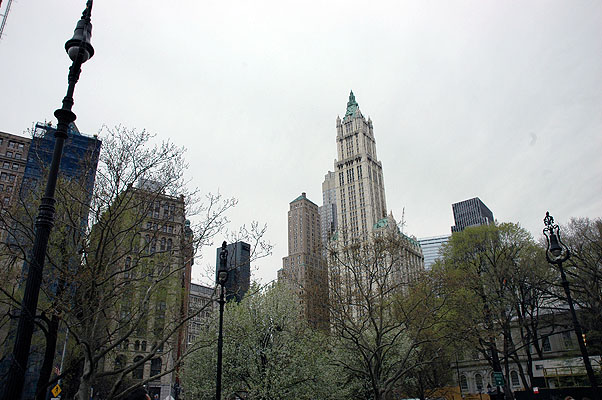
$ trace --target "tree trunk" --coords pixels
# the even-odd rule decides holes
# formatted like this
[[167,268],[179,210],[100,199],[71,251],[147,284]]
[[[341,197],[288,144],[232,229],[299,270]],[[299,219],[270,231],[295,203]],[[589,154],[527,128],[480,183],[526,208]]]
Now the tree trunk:
[[91,382],[92,370],[92,366],[91,359],[90,361],[86,355],[84,362],[84,366],[81,378],[80,379],[79,387],[75,398],[78,400],[89,400],[90,394]]

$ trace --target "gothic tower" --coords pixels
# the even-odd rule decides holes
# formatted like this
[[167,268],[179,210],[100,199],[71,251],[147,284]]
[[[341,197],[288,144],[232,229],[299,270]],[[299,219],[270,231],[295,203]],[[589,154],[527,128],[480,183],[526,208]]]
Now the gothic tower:
[[337,218],[339,235],[343,235],[344,240],[356,240],[365,241],[379,220],[387,216],[387,212],[382,165],[378,160],[372,122],[370,118],[366,120],[360,110],[354,95],[351,90],[344,119],[337,118],[336,122],[337,134],[336,138],[338,158],[334,164],[335,172],[337,176],[336,186]]

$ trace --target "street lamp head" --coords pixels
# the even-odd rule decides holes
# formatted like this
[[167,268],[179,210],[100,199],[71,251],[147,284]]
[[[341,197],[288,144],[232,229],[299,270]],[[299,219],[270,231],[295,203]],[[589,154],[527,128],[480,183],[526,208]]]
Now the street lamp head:
[[73,37],[65,43],[65,49],[72,61],[80,60],[82,64],[94,55],[94,50],[90,41],[92,33],[91,15],[92,5],[92,0],[88,0],[86,8],[83,13],[81,18],[77,23]]
[[227,259],[228,255],[227,244],[225,240],[222,244],[221,251],[219,257],[219,267],[217,273],[217,283],[223,286],[226,282],[228,278],[228,272]]
[[227,281],[228,277],[228,271],[226,270],[220,270],[218,273],[218,280],[219,284],[223,286]]
[[[561,263],[570,257],[570,251],[562,242],[560,238],[559,226],[554,223],[554,218],[547,211],[544,220],[544,226],[543,232],[547,240],[546,258],[553,263]],[[554,257],[550,258],[549,253]]]
[[562,248],[559,243],[557,235],[552,231],[550,234],[550,241],[549,250],[555,257],[559,257],[562,253]]

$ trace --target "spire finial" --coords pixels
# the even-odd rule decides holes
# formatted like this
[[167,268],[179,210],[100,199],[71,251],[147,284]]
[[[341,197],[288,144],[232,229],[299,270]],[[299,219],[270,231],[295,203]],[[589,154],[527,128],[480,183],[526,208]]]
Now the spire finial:
[[353,91],[351,89],[349,97],[349,100],[347,104],[347,110],[345,116],[354,115],[358,108],[358,104],[355,98]]

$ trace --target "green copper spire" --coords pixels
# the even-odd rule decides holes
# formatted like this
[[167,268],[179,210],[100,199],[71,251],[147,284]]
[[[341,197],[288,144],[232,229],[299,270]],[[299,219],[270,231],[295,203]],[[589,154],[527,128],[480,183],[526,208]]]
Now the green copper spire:
[[351,91],[349,96],[349,100],[347,104],[347,110],[345,116],[345,117],[354,115],[358,108],[358,104],[355,99],[355,97],[353,91]]

